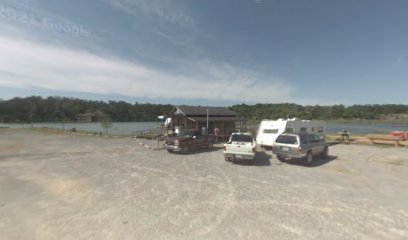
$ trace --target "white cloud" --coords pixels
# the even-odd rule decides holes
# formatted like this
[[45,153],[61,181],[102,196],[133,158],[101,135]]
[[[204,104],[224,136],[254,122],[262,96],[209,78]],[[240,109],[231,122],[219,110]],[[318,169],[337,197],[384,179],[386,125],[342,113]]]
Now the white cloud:
[[186,64],[180,73],[170,73],[147,67],[141,64],[135,63],[112,57],[108,59],[88,52],[50,46],[24,40],[4,37],[0,37],[0,86],[30,86],[54,90],[84,92],[103,94],[119,94],[128,96],[158,98],[202,99],[241,102],[277,102],[292,101],[293,88],[282,80],[260,74],[251,70],[236,67],[226,63],[213,63],[209,60],[203,60],[193,63]]
[[144,35],[148,32],[174,45],[174,47],[184,49],[182,50],[195,51],[197,47],[193,42],[195,38],[207,37],[196,25],[195,20],[186,6],[177,1],[167,0],[103,0],[115,8],[120,10],[128,14],[132,15],[132,21],[135,26],[133,30],[138,31],[143,30],[139,33]]
[[163,22],[174,24],[179,26],[186,27],[193,26],[194,22],[193,18],[188,15],[183,9],[182,11],[182,6],[178,5],[176,1],[166,0],[104,0],[113,6],[118,8],[122,10],[135,15],[144,14],[152,18],[157,19]]

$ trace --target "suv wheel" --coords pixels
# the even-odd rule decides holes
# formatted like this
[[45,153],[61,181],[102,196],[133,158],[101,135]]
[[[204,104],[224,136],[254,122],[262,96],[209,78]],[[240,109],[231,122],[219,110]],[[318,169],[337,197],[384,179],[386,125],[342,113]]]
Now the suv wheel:
[[324,159],[328,158],[329,154],[328,151],[328,147],[327,146],[323,149],[325,150],[321,153],[321,157]]
[[306,156],[305,160],[306,160],[307,165],[310,165],[308,166],[312,165],[313,161],[313,155],[311,151],[309,151]]

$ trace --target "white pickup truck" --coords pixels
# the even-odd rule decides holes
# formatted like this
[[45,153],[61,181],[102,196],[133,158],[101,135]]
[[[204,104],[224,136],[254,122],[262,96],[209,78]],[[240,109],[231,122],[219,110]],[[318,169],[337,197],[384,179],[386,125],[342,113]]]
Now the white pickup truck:
[[254,160],[256,153],[256,142],[252,135],[249,133],[244,133],[238,132],[240,133],[232,133],[228,142],[224,144],[224,152],[225,160],[228,161],[233,161],[236,159]]

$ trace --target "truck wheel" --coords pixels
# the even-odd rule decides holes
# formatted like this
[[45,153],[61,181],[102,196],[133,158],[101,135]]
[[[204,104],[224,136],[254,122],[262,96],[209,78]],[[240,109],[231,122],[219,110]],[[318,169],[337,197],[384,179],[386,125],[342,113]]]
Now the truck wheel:
[[208,149],[212,149],[213,148],[213,144],[214,143],[210,142],[207,147]]
[[190,147],[189,146],[185,146],[184,148],[183,146],[183,153],[187,154],[188,153],[190,152]]
[[309,166],[311,166],[313,162],[313,155],[311,151],[309,151],[306,156],[305,161],[306,159],[306,164]]
[[285,158],[283,156],[279,155],[277,155],[277,159],[281,162],[284,162]]
[[321,158],[326,159],[327,159],[329,155],[328,151],[328,147],[327,146],[323,149],[325,150],[321,153]]

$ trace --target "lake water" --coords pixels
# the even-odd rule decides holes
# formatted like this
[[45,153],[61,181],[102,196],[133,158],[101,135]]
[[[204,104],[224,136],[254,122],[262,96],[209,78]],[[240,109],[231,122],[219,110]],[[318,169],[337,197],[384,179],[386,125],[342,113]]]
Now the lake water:
[[[408,123],[391,124],[377,123],[347,123],[327,122],[327,133],[336,133],[342,130],[342,129],[346,129],[352,133],[357,134],[380,133],[387,133],[391,131],[408,131]],[[0,122],[0,127],[17,128],[41,128],[45,127],[52,128],[69,130],[73,128],[79,130],[95,132],[104,132],[104,130],[99,123],[67,123],[63,124],[59,123],[47,123],[21,124],[1,124]],[[131,135],[138,131],[144,131],[153,129],[159,126],[159,122],[114,122],[109,130],[109,134],[122,135]]]
[[[63,123],[65,124],[59,123],[46,123],[20,124],[1,124],[0,122],[0,127],[17,128],[42,128],[46,127],[49,128],[71,130],[73,127],[77,130],[87,131],[94,132],[105,132],[104,128],[102,127],[100,123]],[[120,135],[131,135],[139,131],[144,131],[157,128],[160,124],[157,122],[113,122],[112,126],[109,130],[109,134]]]
[[359,123],[343,123],[331,122],[327,122],[327,132],[330,133],[336,133],[342,130],[343,129],[345,129],[352,133],[357,134],[384,133],[388,133],[392,131],[408,131],[408,122],[406,123],[369,123],[365,122]]

